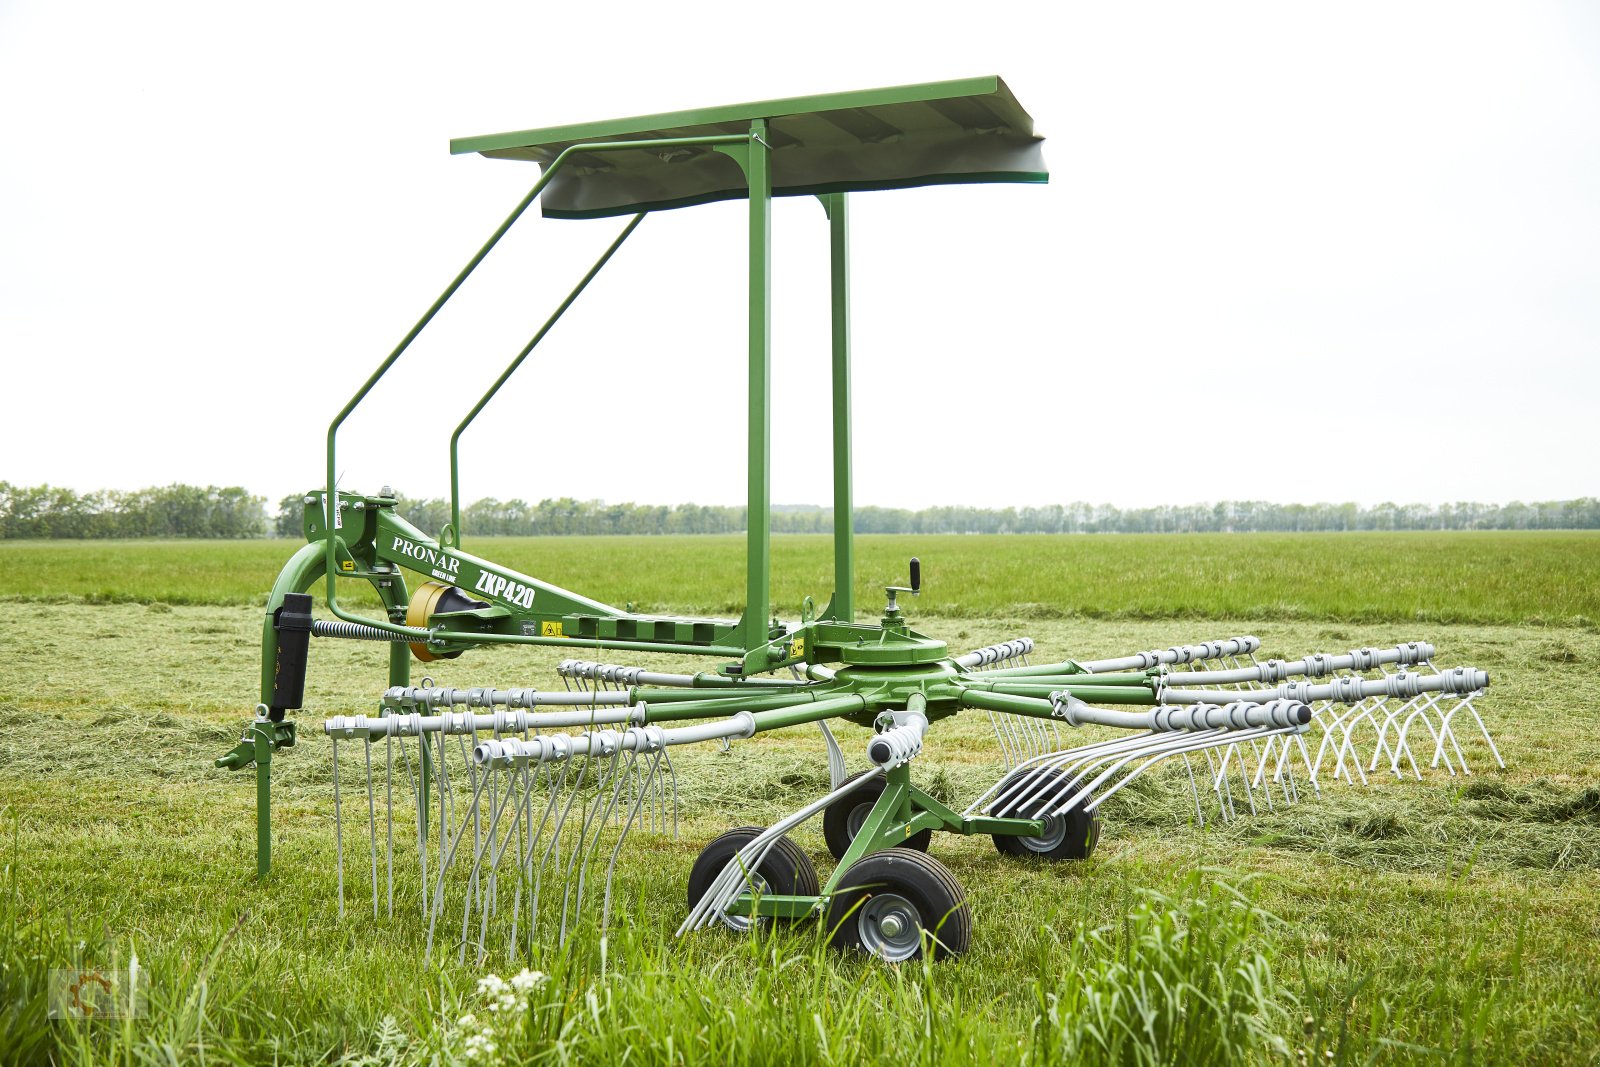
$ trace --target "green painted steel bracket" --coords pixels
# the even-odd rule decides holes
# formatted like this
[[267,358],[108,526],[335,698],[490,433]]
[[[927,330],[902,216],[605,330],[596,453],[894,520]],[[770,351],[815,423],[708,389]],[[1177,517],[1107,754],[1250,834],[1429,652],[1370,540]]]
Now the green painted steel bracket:
[[296,727],[292,721],[274,722],[262,717],[252,722],[241,742],[229,752],[215,761],[216,767],[240,771],[254,765],[257,779],[257,844],[258,878],[265,879],[270,872],[271,856],[271,808],[270,775],[273,752],[279,749],[293,747],[296,739]]

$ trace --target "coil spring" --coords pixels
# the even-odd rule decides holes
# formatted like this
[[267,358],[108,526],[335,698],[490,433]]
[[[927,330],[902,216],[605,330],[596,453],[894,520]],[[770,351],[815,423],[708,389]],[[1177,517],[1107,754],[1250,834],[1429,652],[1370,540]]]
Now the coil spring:
[[425,641],[428,637],[427,631],[418,631],[413,634],[397,634],[364,624],[353,623],[341,620],[312,620],[312,632],[315,636],[346,639],[388,642],[402,642]]

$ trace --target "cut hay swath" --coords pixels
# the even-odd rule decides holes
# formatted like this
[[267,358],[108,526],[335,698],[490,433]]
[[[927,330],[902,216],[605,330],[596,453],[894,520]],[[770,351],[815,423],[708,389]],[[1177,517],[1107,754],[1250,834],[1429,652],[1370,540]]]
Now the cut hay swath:
[[[1430,643],[1262,660],[1256,637],[1230,637],[1096,661],[1030,662],[1034,643],[1025,636],[963,654],[910,627],[897,597],[921,591],[920,562],[911,559],[907,586],[890,586],[876,623],[859,622],[855,610],[847,230],[849,193],[936,184],[1046,181],[1040,136],[1003,81],[985,78],[744,105],[466,139],[453,150],[537,162],[543,172],[528,194],[331,423],[325,486],[305,495],[304,545],[281,572],[266,606],[259,714],[221,766],[257,770],[259,874],[270,873],[270,769],[275,753],[294,745],[311,637],[389,643],[389,683],[372,714],[328,717],[321,732],[331,741],[339,905],[425,926],[428,954],[477,960],[567,938],[588,913],[611,922],[614,872],[631,834],[677,832],[677,746],[743,743],[771,730],[816,724],[832,789],[769,827],[736,827],[707,844],[690,872],[680,936],[714,924],[743,930],[763,921],[821,920],[833,942],[891,960],[961,954],[971,942],[971,916],[963,889],[927,850],[934,831],[991,837],[1001,854],[1067,861],[1088,856],[1099,839],[1102,804],[1156,766],[1179,766],[1199,822],[1296,802],[1330,782],[1470,773],[1458,734],[1468,722],[1500,760],[1475,703],[1489,679],[1475,668],[1436,669]],[[726,199],[749,202],[747,607],[738,619],[651,616],[613,607],[463,550],[457,451],[462,434],[649,213]],[[630,217],[628,224],[455,429],[450,441],[451,521],[433,538],[404,520],[391,490],[362,496],[336,486],[338,427],[533,203],[549,218]],[[770,602],[770,206],[775,195],[819,198],[831,237],[834,590],[820,610],[808,596],[790,620],[774,616]],[[561,689],[413,686],[410,666],[493,644],[564,646],[577,653],[663,653],[701,659],[703,670],[679,674],[572,657],[559,666]],[[989,717],[999,754],[995,783],[958,811],[913,785],[912,767],[940,721],[965,712]],[[817,815],[836,865],[824,882],[788,834]],[[387,616],[364,619],[340,605],[341,581],[370,582]],[[855,774],[832,728],[846,724],[871,731]],[[321,583],[332,619],[313,618],[309,589]],[[1077,726],[1115,729],[1112,738],[1074,744]]]

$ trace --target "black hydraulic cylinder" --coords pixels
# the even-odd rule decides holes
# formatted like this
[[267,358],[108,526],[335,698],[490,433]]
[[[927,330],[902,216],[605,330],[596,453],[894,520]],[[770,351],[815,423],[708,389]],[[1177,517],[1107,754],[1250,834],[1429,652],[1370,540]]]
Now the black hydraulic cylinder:
[[287,594],[282,605],[274,613],[274,628],[277,633],[272,698],[269,705],[270,719],[281,722],[285,711],[300,708],[303,702],[309,644],[312,627],[312,597],[307,594]]

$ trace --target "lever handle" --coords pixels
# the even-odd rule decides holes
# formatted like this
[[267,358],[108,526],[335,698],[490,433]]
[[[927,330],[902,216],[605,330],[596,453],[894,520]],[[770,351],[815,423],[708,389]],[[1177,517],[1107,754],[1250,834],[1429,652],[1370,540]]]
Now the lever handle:
[[917,557],[911,557],[909,567],[910,580],[909,578],[910,590],[913,595],[919,595],[921,584],[920,561]]

